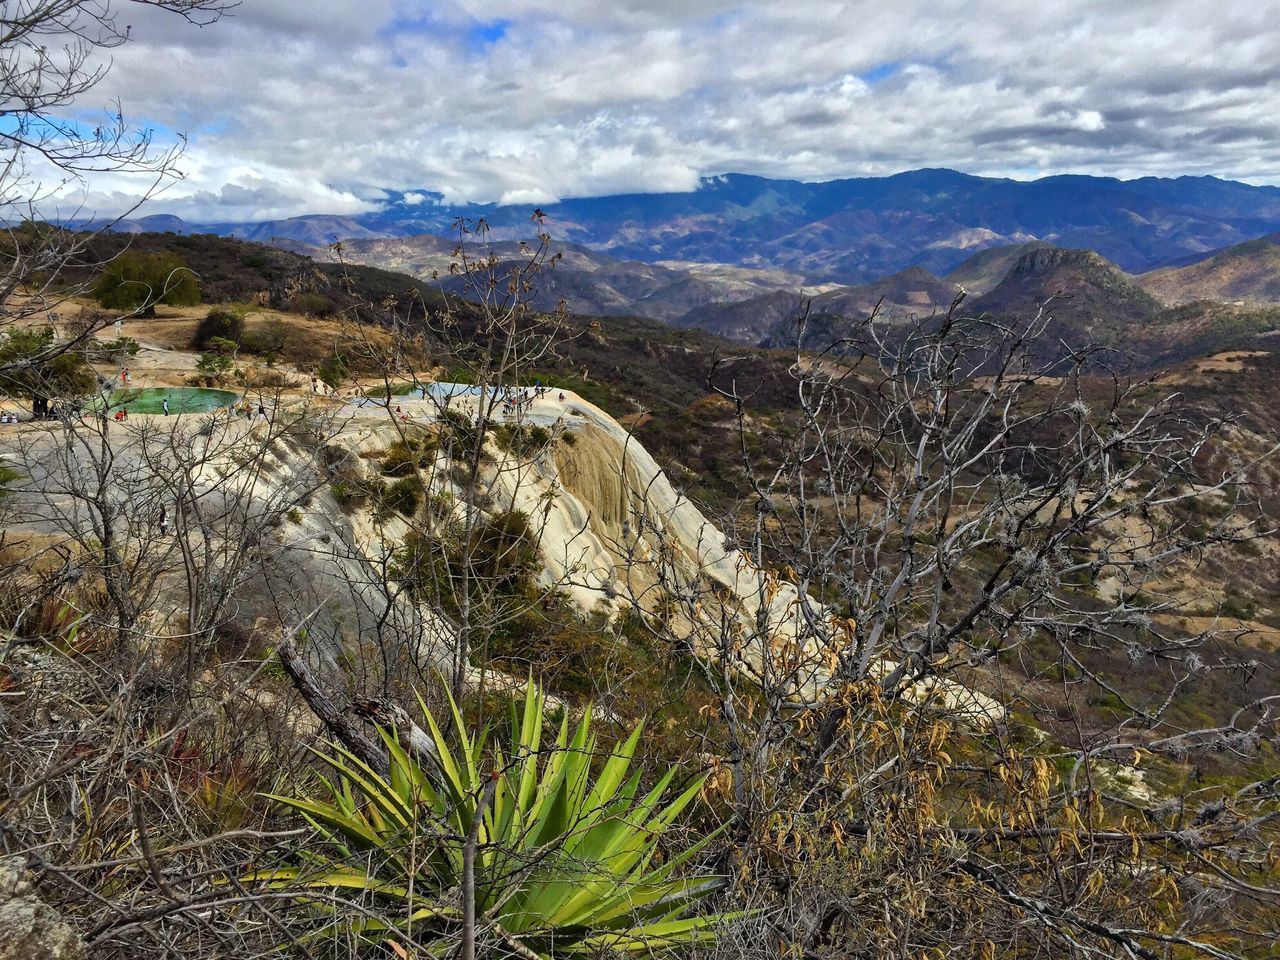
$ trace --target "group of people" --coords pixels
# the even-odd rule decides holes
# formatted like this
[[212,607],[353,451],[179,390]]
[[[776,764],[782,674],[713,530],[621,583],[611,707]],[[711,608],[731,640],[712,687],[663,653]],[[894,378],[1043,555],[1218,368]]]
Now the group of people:
[[[526,413],[535,400],[543,398],[551,392],[550,388],[544,385],[538,380],[533,387],[519,387],[501,386],[497,388],[504,415],[510,417]],[[561,390],[558,395],[558,400],[563,403],[567,396]]]
[[228,406],[228,410],[232,416],[241,416],[247,418],[251,418],[255,416],[265,420],[269,418],[264,402],[260,397],[255,410],[251,401],[246,397],[240,401],[233,403]]
[[501,410],[504,416],[509,417],[518,416],[527,411],[537,397],[533,388],[514,388],[504,387],[500,389],[500,395]]

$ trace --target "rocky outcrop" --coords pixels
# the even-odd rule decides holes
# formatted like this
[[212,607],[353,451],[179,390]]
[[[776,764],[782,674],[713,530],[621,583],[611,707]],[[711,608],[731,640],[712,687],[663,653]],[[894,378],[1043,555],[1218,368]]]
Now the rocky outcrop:
[[0,960],[82,960],[86,955],[85,944],[55,910],[36,895],[24,863],[19,856],[0,858]]
[[1120,269],[1091,250],[1036,247],[1021,254],[1001,282],[985,294],[966,302],[966,310],[974,315],[987,314],[1026,321],[1036,316],[1044,303],[1055,324],[1047,341],[1056,344],[1059,337],[1074,347],[1090,340],[1123,344],[1132,337],[1132,331],[1149,323],[1162,306]]
[[1072,267],[1096,270],[1108,270],[1116,268],[1095,252],[1085,249],[1072,249],[1049,246],[1037,246],[1023,253],[1014,263],[1006,276],[1015,277],[1049,274],[1054,269],[1062,267]]

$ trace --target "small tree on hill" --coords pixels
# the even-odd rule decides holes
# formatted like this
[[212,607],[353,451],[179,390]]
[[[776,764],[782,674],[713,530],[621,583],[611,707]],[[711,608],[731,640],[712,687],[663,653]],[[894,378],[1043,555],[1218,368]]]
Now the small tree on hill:
[[174,306],[194,305],[200,302],[201,294],[198,279],[182,260],[169,253],[141,253],[127,252],[109,263],[94,288],[94,296],[103,307],[137,313],[141,316],[155,316],[155,305],[162,303]]
[[197,371],[204,375],[214,382],[220,381],[234,366],[234,361],[232,357],[215,349],[203,353],[197,362],[196,367]]

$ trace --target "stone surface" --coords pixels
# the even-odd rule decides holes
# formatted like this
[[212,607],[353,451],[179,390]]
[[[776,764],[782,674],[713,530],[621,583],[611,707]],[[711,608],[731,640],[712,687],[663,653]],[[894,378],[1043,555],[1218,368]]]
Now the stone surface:
[[86,955],[84,944],[72,928],[64,922],[54,909],[39,899],[33,888],[22,860],[18,857],[0,858],[0,960],[82,960]]

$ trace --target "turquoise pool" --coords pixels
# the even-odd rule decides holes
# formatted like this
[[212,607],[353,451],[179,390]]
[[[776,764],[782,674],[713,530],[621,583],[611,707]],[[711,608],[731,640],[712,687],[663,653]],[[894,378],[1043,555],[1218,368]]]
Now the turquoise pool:
[[240,399],[240,395],[233,391],[194,387],[150,387],[137,389],[116,390],[109,401],[112,409],[126,408],[132,414],[160,414],[164,413],[163,402],[167,397],[170,414],[202,413],[224,408]]

